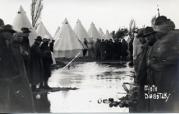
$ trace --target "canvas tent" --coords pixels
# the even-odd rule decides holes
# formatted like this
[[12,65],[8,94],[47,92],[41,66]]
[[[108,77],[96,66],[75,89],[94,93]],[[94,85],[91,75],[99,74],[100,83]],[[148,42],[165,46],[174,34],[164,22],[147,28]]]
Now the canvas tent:
[[78,19],[75,26],[74,31],[79,38],[80,41],[83,42],[84,42],[84,38],[86,38],[89,42],[89,37],[87,32],[83,26],[80,20]]
[[92,22],[88,31],[88,33],[90,37],[90,39],[91,37],[93,41],[97,41],[95,40],[100,39],[100,34],[96,28],[95,24]]
[[26,17],[26,13],[22,7],[21,5],[20,8],[21,9],[19,9],[17,14],[15,18],[13,23],[13,27],[16,31],[21,32],[21,28],[25,27],[30,29],[31,33],[29,35],[29,40],[31,46],[34,42],[34,38],[35,40],[37,36],[37,33],[36,33],[34,28],[32,26],[27,16]]
[[103,39],[108,40],[112,39],[113,41],[113,38],[111,34],[110,34],[108,30],[107,29],[105,36],[105,38]]
[[51,35],[46,28],[43,23],[44,22],[40,22],[36,30],[37,34],[43,38],[46,38],[52,40],[52,36]]
[[62,57],[69,58],[73,58],[80,52],[81,52],[80,56],[82,56],[82,51],[83,47],[79,40],[77,36],[74,32],[69,24],[67,19],[65,19],[61,28],[60,31],[58,38],[55,42],[54,47],[54,54],[56,58],[60,58]]
[[105,37],[105,35],[101,27],[100,29],[99,27],[99,31],[101,39],[104,39]]
[[53,38],[54,40],[58,39],[58,38],[60,31],[60,27],[58,25],[58,27]]

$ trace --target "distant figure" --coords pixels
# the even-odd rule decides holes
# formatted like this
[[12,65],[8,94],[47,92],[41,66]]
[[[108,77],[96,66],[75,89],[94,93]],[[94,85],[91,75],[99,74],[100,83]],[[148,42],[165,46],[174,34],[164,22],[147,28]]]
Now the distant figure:
[[52,40],[49,45],[51,53],[51,56],[53,61],[53,65],[56,65],[56,62],[53,51],[54,51],[54,44],[55,40]]
[[18,42],[13,35],[14,35],[15,31],[13,30],[11,25],[6,25],[2,27],[2,23],[1,22],[0,29],[0,112],[4,113],[15,112],[32,112],[30,113],[34,112],[34,104],[31,90],[29,84],[23,59],[21,55],[20,54],[20,50]]
[[87,53],[88,49],[88,42],[86,38],[84,38],[84,46],[83,53],[83,57],[85,57]]
[[94,41],[92,41],[90,42],[88,48],[89,46],[88,55],[90,58],[95,58],[95,48],[94,43],[95,45]]
[[41,51],[40,46],[42,39],[39,35],[35,40],[35,41],[31,48],[30,49],[31,56],[30,69],[30,81],[32,85],[32,89],[34,92],[37,88],[37,85],[43,82],[44,78],[44,67],[42,55],[43,55],[42,50]]
[[100,60],[101,55],[100,48],[100,46],[101,42],[98,38],[95,45],[95,56],[96,60]]
[[55,40],[52,40],[49,45],[50,47],[51,52],[53,52],[54,48],[54,44]]
[[[127,59],[128,51],[127,53],[128,47],[128,45],[126,41],[124,40],[126,39],[122,39],[122,43],[121,47],[122,47],[121,51],[122,61],[126,61]],[[132,41],[131,40],[131,42],[132,42]]]
[[53,63],[53,62],[50,49],[48,45],[49,43],[49,39],[44,38],[43,41],[43,42],[40,48],[41,48],[42,52],[42,55],[44,67],[44,79],[42,87],[44,87],[46,89],[50,89],[50,87],[48,85],[48,79],[51,75],[51,66]]

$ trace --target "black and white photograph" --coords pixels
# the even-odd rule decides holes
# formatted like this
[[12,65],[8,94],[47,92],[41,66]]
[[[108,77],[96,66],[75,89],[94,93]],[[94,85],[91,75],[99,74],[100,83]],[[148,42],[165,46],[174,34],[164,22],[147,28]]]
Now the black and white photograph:
[[79,114],[87,113],[94,114],[139,113],[179,113],[179,16],[177,12],[179,9],[179,0],[0,0],[0,113],[38,113]]

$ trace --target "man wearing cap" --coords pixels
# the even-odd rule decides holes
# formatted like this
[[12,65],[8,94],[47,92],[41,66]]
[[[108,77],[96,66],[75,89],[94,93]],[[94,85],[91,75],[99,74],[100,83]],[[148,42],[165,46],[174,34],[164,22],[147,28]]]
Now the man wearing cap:
[[32,86],[32,90],[35,91],[37,89],[37,85],[41,83],[44,79],[43,80],[44,73],[44,69],[42,57],[43,54],[41,48],[40,50],[40,45],[42,41],[42,39],[39,35],[35,40],[35,41],[31,48],[30,49],[31,56],[30,69],[30,82]]
[[151,100],[150,103],[150,111],[153,112],[179,112],[178,105],[179,107],[179,85],[178,87],[179,78],[179,31],[173,29],[175,28],[174,24],[171,20],[166,18],[166,17],[161,16],[156,19],[155,24],[155,29],[157,32],[156,37],[157,35],[157,41],[152,47],[148,55],[147,61],[148,71],[147,73],[148,81],[150,85],[154,84],[157,88],[158,92],[163,93],[167,93],[169,96],[167,100],[163,99],[159,100]]

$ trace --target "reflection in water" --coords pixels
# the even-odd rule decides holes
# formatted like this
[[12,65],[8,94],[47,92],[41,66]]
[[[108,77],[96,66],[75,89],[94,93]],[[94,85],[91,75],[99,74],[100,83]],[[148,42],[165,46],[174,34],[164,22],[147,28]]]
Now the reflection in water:
[[48,94],[48,98],[51,104],[51,112],[128,112],[127,108],[114,107],[110,108],[108,105],[104,104],[100,104],[98,103],[99,99],[113,98],[116,99],[120,98],[125,95],[125,91],[122,87],[122,83],[125,82],[133,82],[133,78],[130,77],[132,69],[128,67],[121,67],[121,68],[109,65],[98,64],[95,62],[91,62],[87,63],[79,64],[69,70],[65,70],[61,71],[61,69],[59,69],[53,72],[51,77],[49,80],[49,85],[52,87],[75,87],[79,88],[78,90],[64,91],[50,93]]

